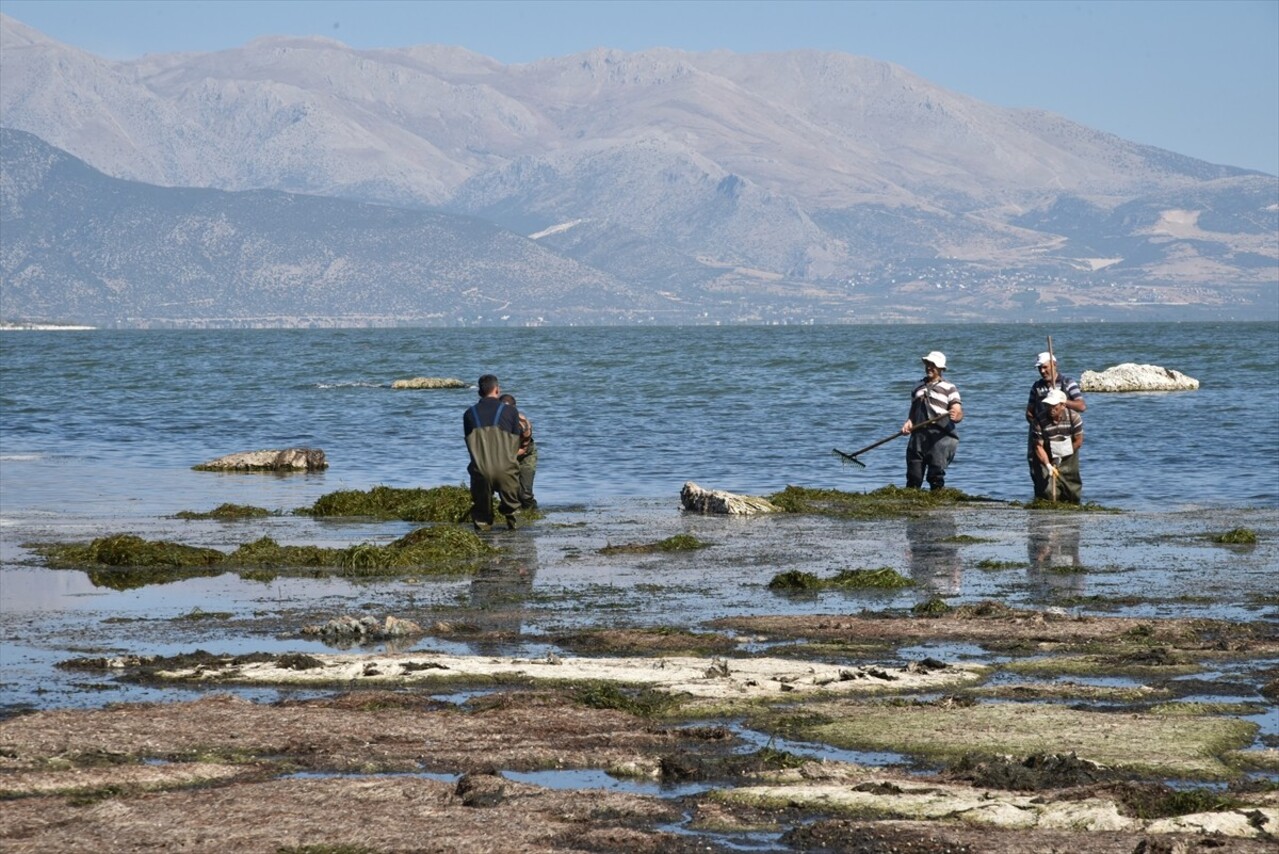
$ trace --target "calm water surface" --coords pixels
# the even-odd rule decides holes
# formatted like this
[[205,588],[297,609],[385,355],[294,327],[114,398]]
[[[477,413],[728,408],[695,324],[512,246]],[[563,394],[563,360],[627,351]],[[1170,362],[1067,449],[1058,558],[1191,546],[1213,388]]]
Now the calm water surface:
[[[533,421],[540,449],[539,500],[555,504],[676,496],[686,479],[714,488],[762,495],[792,484],[862,491],[904,481],[904,439],[867,453],[868,469],[840,465],[831,448],[855,449],[894,433],[904,417],[924,352],[944,350],[966,406],[960,448],[947,482],[968,492],[1011,501],[1029,498],[1022,408],[1049,331],[1064,372],[1072,376],[1130,361],[1170,367],[1201,380],[1198,392],[1089,395],[1083,465],[1086,500],[1131,510],[1279,505],[1279,326],[1272,324],[1079,324],[1049,329],[1029,325],[487,329],[12,332],[0,336],[0,519],[9,527],[37,517],[94,518],[208,509],[225,501],[291,510],[335,489],[462,483],[467,457],[461,438],[461,414],[475,390],[392,391],[392,380],[416,376],[456,377],[472,384],[481,373],[495,372]],[[321,447],[332,465],[326,474],[283,478],[192,473],[192,465],[230,452],[297,445]]]

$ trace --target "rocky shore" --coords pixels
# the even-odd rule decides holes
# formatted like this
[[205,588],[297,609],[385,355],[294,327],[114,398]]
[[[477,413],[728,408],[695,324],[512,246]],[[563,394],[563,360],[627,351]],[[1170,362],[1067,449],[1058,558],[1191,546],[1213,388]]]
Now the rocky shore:
[[[1272,578],[1279,556],[1272,509],[1152,515],[1028,508],[956,497],[924,504],[893,490],[874,499],[790,490],[767,498],[777,511],[749,517],[682,512],[677,501],[603,508],[553,508],[518,531],[494,534],[468,574],[433,576],[420,569],[343,581],[319,567],[231,568],[185,593],[182,579],[165,580],[176,616],[130,615],[108,589],[99,607],[38,619],[10,610],[3,628],[9,646],[56,651],[57,667],[0,720],[0,838],[6,851],[689,851],[1026,852],[1274,851],[1279,832],[1279,614]],[[333,536],[331,522],[311,516],[275,515],[237,521],[165,519],[138,537],[225,550],[258,537],[294,542]],[[383,544],[401,541],[416,521],[366,522]],[[770,584],[785,571],[825,582],[808,590]],[[39,569],[31,572],[79,579],[85,569]],[[902,585],[856,586],[892,574]]]

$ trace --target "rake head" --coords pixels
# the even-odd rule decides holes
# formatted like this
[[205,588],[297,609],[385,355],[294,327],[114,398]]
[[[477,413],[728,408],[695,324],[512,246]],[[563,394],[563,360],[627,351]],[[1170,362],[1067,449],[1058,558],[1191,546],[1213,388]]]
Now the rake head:
[[857,466],[865,468],[867,466],[854,455],[841,451],[838,449],[833,449],[833,453],[846,463],[850,462],[856,464]]

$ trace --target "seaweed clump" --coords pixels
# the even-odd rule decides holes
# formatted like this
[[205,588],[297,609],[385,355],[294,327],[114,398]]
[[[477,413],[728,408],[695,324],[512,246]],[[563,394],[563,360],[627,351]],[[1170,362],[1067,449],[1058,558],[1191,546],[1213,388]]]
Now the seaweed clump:
[[176,518],[188,520],[203,520],[208,519],[224,521],[231,521],[266,517],[272,515],[272,511],[257,506],[224,503],[210,511],[202,512],[185,510],[174,514]]
[[868,493],[847,492],[833,489],[819,489],[789,485],[785,489],[767,497],[770,502],[791,513],[813,514],[860,519],[876,519],[916,515],[931,509],[948,507],[967,502],[992,501],[948,487],[937,490],[909,489],[890,485]]
[[811,592],[824,589],[898,589],[913,586],[913,582],[887,566],[871,570],[864,569],[842,570],[832,577],[823,579],[811,573],[795,570],[786,571],[778,574],[771,579],[768,585],[770,590],[786,593]]
[[672,711],[680,706],[680,701],[671,695],[649,688],[632,688],[619,686],[609,682],[591,681],[580,684],[571,690],[572,700],[580,705],[591,708],[623,711],[638,717],[647,718],[659,717]]
[[297,514],[321,517],[365,517],[386,520],[398,520],[414,522],[462,522],[469,519],[471,504],[470,491],[461,485],[429,488],[398,488],[380,485],[367,490],[344,490],[323,495],[309,508],[298,509]]
[[952,607],[942,598],[935,596],[924,602],[916,604],[912,609],[912,614],[918,617],[932,618],[944,616],[952,611]]
[[149,541],[132,534],[120,534],[97,539],[88,544],[34,544],[31,549],[45,557],[51,567],[85,569],[94,585],[123,590],[200,575],[216,575],[230,569],[246,568],[245,578],[269,568],[313,568],[336,569],[341,576],[358,577],[397,575],[412,571],[440,574],[460,574],[474,571],[477,559],[499,551],[468,530],[451,526],[416,529],[389,544],[360,543],[342,549],[307,545],[282,545],[267,536],[244,544],[229,554],[210,548],[201,548],[164,541]]
[[225,554],[215,549],[195,547],[167,541],[150,541],[131,534],[116,534],[95,539],[87,544],[38,544],[32,547],[34,551],[46,558],[50,565],[60,568],[94,565],[140,567],[204,567],[216,565],[225,559]]
[[350,577],[371,577],[402,574],[410,570],[427,571],[437,574],[461,574],[474,570],[474,560],[497,551],[472,532],[464,529],[448,527],[425,527],[417,529],[386,545],[362,543],[341,549],[312,546],[282,546],[268,536],[244,545],[229,556],[229,562],[237,566],[318,567],[337,567],[340,575]]
[[1228,545],[1255,545],[1258,541],[1257,534],[1249,528],[1238,527],[1228,531],[1210,535],[1209,539],[1214,543]]
[[89,543],[51,544],[34,544],[29,546],[53,568],[85,569],[93,586],[117,590],[129,590],[152,584],[161,584],[189,578],[215,576],[221,573],[220,565],[225,559],[225,554],[215,549],[195,547],[166,541],[150,541],[131,534],[116,534],[95,539]]
[[633,554],[666,553],[685,551],[692,551],[708,547],[712,544],[700,540],[690,534],[678,534],[653,543],[644,543],[617,545],[609,545],[599,549],[599,553],[604,555],[623,554]]

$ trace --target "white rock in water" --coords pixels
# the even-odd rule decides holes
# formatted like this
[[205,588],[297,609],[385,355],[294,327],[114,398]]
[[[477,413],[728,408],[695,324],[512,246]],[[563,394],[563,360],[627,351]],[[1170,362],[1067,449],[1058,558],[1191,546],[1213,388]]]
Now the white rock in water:
[[1132,363],[1125,363],[1105,369],[1101,372],[1083,371],[1079,381],[1081,389],[1086,392],[1174,391],[1181,390],[1194,390],[1199,388],[1199,381],[1177,371],[1153,365],[1140,365]]
[[281,450],[266,450],[243,452],[228,455],[194,466],[195,470],[206,471],[313,471],[328,468],[324,450],[310,448],[290,448]]
[[392,384],[392,389],[447,389],[466,388],[467,384],[461,380],[451,378],[417,377],[416,378],[395,380]]
[[707,514],[748,515],[776,512],[782,512],[780,508],[761,497],[741,495],[717,490],[707,490],[690,481],[685,483],[681,491],[681,503],[685,510]]

